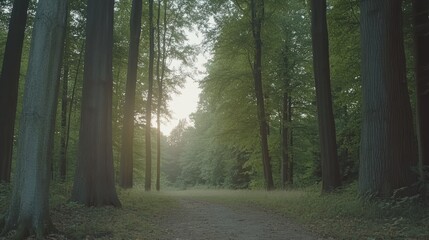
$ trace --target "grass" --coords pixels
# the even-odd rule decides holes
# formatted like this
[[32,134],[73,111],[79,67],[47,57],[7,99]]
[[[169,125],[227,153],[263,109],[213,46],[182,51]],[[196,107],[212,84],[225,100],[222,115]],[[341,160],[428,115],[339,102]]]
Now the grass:
[[415,199],[402,199],[402,201],[381,201],[365,202],[358,199],[356,186],[352,185],[333,194],[320,194],[320,186],[315,186],[304,189],[268,192],[264,191],[233,191],[223,190],[189,191],[173,193],[177,196],[197,198],[208,201],[233,205],[245,205],[259,208],[284,215],[303,225],[322,236],[338,239],[423,239],[429,240],[429,208]]
[[156,239],[162,235],[163,229],[157,224],[157,220],[179,205],[177,201],[162,193],[152,192],[145,192],[140,188],[135,188],[131,190],[119,190],[118,194],[122,204],[122,208],[105,207],[101,208],[89,208],[73,203],[68,203],[56,206],[52,212],[54,222],[57,228],[69,238],[77,239]]
[[[238,207],[248,206],[266,211],[284,215],[322,236],[340,239],[429,239],[429,208],[415,199],[402,199],[402,201],[384,201],[364,202],[358,199],[356,192],[356,186],[352,185],[333,194],[320,195],[320,186],[314,186],[310,188],[268,192],[264,191],[226,190],[197,190],[154,192],[146,192],[140,188],[135,188],[131,190],[118,190],[119,197],[122,203],[122,208],[105,207],[101,208],[89,208],[67,201],[70,194],[70,185],[53,183],[51,187],[51,215],[56,228],[60,231],[59,235],[71,239],[158,239],[165,233],[158,222],[179,206],[179,198],[191,198],[225,204]],[[10,187],[0,184],[0,214],[5,211],[10,193]],[[63,239],[58,236],[54,239]]]
[[[141,188],[135,188],[131,190],[124,190],[118,189],[118,194],[122,204],[122,208],[104,207],[98,208],[88,207],[68,201],[70,194],[70,186],[66,184],[52,183],[50,201],[51,208],[50,212],[54,225],[59,232],[51,235],[49,239],[156,239],[163,235],[163,230],[158,224],[158,220],[174,208],[178,206],[177,200],[168,196],[164,193],[150,192],[146,192]],[[0,213],[4,213],[7,206],[8,198],[10,191],[8,187],[4,186],[0,186]]]

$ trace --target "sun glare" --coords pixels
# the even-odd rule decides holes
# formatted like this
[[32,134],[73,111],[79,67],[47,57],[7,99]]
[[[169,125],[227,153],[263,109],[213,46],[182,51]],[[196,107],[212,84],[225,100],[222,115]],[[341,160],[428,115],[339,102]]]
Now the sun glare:
[[184,87],[179,94],[173,95],[170,103],[169,101],[168,107],[172,114],[172,118],[168,121],[163,123],[161,130],[163,134],[168,136],[173,128],[176,127],[180,120],[185,118],[189,121],[189,115],[196,111],[198,103],[198,98],[201,91],[202,90],[198,87],[198,83],[191,79],[187,79]]

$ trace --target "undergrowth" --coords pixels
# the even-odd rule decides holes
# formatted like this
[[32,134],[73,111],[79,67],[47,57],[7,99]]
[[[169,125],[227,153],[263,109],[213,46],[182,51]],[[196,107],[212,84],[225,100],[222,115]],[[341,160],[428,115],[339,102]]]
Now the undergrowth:
[[[68,200],[71,193],[71,188],[70,184],[58,183],[51,183],[50,208],[50,214],[55,227],[58,231],[48,236],[48,239],[153,239],[157,239],[163,235],[163,230],[158,223],[171,209],[178,206],[176,200],[162,193],[152,192],[146,192],[141,188],[134,188],[131,190],[124,190],[118,189],[118,194],[122,204],[122,208],[104,207],[97,208],[93,207],[86,207]],[[3,185],[0,188],[0,215],[5,213],[10,195],[10,187]]]

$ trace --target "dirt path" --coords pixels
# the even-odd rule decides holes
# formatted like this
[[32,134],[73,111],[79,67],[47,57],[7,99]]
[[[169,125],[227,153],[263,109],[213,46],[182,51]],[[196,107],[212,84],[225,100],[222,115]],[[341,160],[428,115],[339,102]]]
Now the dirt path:
[[233,208],[223,205],[187,198],[180,198],[180,202],[181,208],[177,210],[174,214],[167,216],[161,220],[163,228],[166,230],[165,235],[162,239],[187,240],[205,240],[209,239],[218,240],[230,239],[245,240],[251,240],[268,239],[272,240],[279,239],[304,239],[309,240],[316,239],[320,239],[297,225],[292,223],[286,218],[272,213],[268,213],[262,210],[245,207]]

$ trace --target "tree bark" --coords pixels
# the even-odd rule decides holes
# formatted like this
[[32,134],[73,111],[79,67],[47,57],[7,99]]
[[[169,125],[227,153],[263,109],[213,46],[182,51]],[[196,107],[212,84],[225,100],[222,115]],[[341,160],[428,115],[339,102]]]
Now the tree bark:
[[148,92],[146,112],[146,130],[145,134],[146,146],[146,159],[145,180],[145,191],[151,191],[152,165],[151,132],[152,106],[153,84],[154,57],[154,37],[153,8],[153,0],[149,0],[149,27],[150,31],[149,56],[149,63],[148,86]]
[[284,90],[283,97],[282,109],[281,126],[281,155],[282,159],[281,166],[281,181],[283,189],[284,189],[288,186],[290,178],[289,176],[290,172],[289,167],[289,136],[288,107],[289,106],[288,102],[289,98],[288,94],[286,90]]
[[0,78],[0,112],[2,113],[0,116],[0,182],[10,182],[11,168],[13,150],[14,130],[17,104],[20,69],[22,52],[27,15],[29,0],[15,0],[13,4],[6,45],[3,58],[3,63]]
[[[68,88],[69,66],[68,55],[70,51],[69,46],[67,30],[68,30],[68,25],[64,28],[65,42],[63,65],[63,78],[62,87],[61,110],[61,137],[60,141],[61,141],[60,151],[59,172],[60,178],[63,183],[66,179],[67,161],[67,123],[68,101]],[[66,22],[69,17],[69,13],[67,13],[66,18]]]
[[6,215],[5,224],[2,235],[13,229],[17,230],[15,239],[23,239],[31,232],[35,232],[39,239],[51,228],[51,222],[49,216],[49,195],[50,163],[52,151],[53,134],[57,103],[58,79],[60,72],[61,53],[64,40],[64,32],[67,0],[40,0],[38,4],[31,44],[29,64],[25,86],[23,104],[23,109],[20,121],[15,182],[10,203],[9,210]]
[[319,133],[322,171],[322,192],[331,192],[341,185],[337,152],[336,145],[336,136],[335,125],[332,106],[332,101],[330,81],[329,50],[329,46],[326,16],[326,0],[312,0],[311,3],[312,27],[313,65],[316,90],[316,99],[318,114]]
[[[425,180],[429,165],[429,108],[429,32],[429,0],[413,0],[414,24],[415,62],[415,67],[417,106],[417,134],[418,138],[420,171],[421,179]],[[422,170],[424,166],[426,168],[426,172]]]
[[255,50],[253,66],[253,74],[254,80],[255,92],[257,103],[257,108],[259,127],[259,132],[261,144],[262,156],[263,167],[265,182],[266,189],[270,190],[274,189],[274,185],[273,180],[270,159],[268,143],[268,126],[267,117],[265,111],[265,107],[263,91],[262,80],[262,42],[261,35],[262,25],[264,14],[264,0],[251,0],[251,16],[252,22],[251,22],[254,41]]
[[289,118],[289,99],[290,81],[288,75],[288,71],[289,65],[288,56],[287,45],[285,45],[285,49],[282,54],[283,56],[282,66],[283,88],[282,100],[281,109],[281,125],[280,130],[281,152],[281,184],[283,189],[286,189],[290,182],[290,152],[289,129],[290,125]]
[[66,55],[64,58],[64,65],[63,72],[64,70],[63,76],[61,106],[61,140],[60,138],[61,143],[60,156],[59,173],[61,181],[65,181],[66,177],[67,165],[67,151],[66,147],[67,131],[67,114],[68,108],[67,110],[68,104],[68,78],[69,70],[68,63],[65,63],[68,61]]
[[124,188],[131,188],[133,185],[133,157],[134,121],[135,101],[135,97],[137,77],[137,73],[139,50],[141,28],[142,8],[142,0],[133,0],[132,5],[130,21],[130,40],[128,60],[127,81],[124,110],[124,116],[122,134],[121,160],[120,165],[120,186]]
[[113,83],[112,70],[113,26],[113,14],[114,0],[89,0],[87,7],[86,43],[84,73],[84,79],[82,96],[81,119],[76,171],[71,200],[89,206],[102,206],[106,205],[121,206],[115,190],[112,144],[112,87]]
[[[158,126],[157,141],[158,150],[157,148],[158,155],[157,158],[157,181],[156,185],[158,192],[160,189],[160,180],[161,170],[160,172],[161,164],[161,126],[160,121],[161,115],[161,111],[164,104],[163,96],[164,92],[163,88],[164,84],[164,80],[166,65],[166,58],[167,58],[166,54],[167,48],[166,44],[167,24],[167,8],[168,10],[167,0],[163,0],[164,13],[163,26],[162,49],[161,69],[161,73],[160,78],[158,82],[159,86],[159,98],[157,110],[157,124]],[[160,51],[160,49],[157,50]]]
[[156,190],[159,191],[160,189],[160,173],[161,151],[161,126],[160,117],[162,102],[162,96],[163,92],[162,89],[162,85],[160,73],[161,61],[161,27],[160,23],[161,11],[161,0],[158,0],[157,23],[157,63],[156,70],[158,91],[157,114],[157,160],[156,183]]
[[396,189],[406,187],[415,181],[417,175],[410,168],[417,165],[417,149],[413,131],[412,116],[407,86],[405,66],[405,58],[403,41],[401,0],[361,0],[360,4],[361,14],[362,79],[363,105],[363,115],[360,156],[359,185],[360,194],[383,198],[392,196]]
[[289,152],[288,150],[289,156],[289,162],[288,160],[289,165],[288,169],[289,171],[288,180],[289,184],[293,184],[294,164],[293,151],[294,142],[292,126],[292,113],[293,115],[292,108],[292,98],[293,97],[289,96],[288,105],[288,115],[289,121],[288,119],[289,127]]

